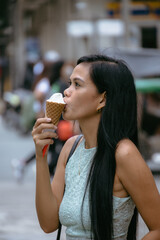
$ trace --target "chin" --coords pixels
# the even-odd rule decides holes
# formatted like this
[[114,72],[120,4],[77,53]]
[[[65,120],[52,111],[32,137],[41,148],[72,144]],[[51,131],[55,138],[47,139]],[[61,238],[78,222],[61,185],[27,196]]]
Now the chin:
[[67,121],[71,121],[74,120],[72,116],[67,115],[66,111],[65,113],[64,111],[62,114],[63,119]]

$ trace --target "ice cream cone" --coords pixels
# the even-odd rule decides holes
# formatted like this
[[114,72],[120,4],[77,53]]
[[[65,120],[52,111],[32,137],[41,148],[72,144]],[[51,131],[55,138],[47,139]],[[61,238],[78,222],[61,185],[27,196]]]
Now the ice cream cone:
[[46,101],[46,116],[49,118],[51,118],[53,124],[56,125],[58,124],[60,117],[65,106],[65,104],[59,103],[54,102]]
[[[58,93],[54,94],[53,94],[50,99],[46,101],[46,117],[51,118],[53,124],[56,125],[57,125],[61,116],[63,109],[64,111],[65,104],[63,100],[62,94]],[[43,149],[43,158],[48,147],[48,145],[46,145]]]

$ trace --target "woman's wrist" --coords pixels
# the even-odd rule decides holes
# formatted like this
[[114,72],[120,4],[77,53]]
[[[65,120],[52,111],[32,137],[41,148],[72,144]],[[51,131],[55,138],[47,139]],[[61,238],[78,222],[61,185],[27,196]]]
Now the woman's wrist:
[[[40,163],[39,162],[43,164],[47,162],[47,158],[47,154],[43,156],[43,154],[41,153],[36,153],[36,163]],[[49,163],[47,163],[47,164],[48,164]]]

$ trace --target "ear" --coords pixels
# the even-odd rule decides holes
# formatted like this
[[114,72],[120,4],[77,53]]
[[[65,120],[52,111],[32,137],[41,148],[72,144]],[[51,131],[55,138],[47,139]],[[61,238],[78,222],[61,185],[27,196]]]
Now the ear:
[[97,112],[101,112],[103,107],[106,105],[106,91],[104,92],[100,95],[100,98],[99,103],[97,108]]

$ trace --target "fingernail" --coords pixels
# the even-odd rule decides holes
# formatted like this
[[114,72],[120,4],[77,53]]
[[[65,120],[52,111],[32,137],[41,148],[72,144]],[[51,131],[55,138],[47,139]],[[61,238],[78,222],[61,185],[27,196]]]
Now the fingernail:
[[47,118],[47,122],[51,122],[51,118]]

